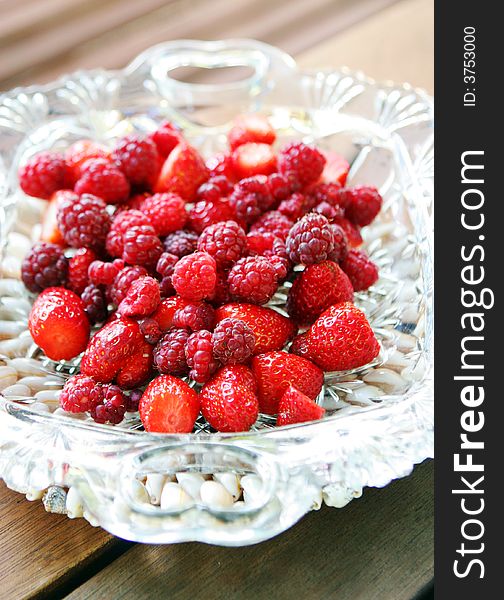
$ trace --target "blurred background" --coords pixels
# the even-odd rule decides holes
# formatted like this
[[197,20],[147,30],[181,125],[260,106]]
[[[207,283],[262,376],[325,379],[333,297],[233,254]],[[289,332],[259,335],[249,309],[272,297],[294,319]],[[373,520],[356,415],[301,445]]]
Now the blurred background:
[[[407,80],[432,91],[433,41],[432,0],[0,0],[0,92],[16,86],[50,81],[62,74],[83,68],[121,68],[144,49],[157,43],[180,38],[215,39],[234,37],[251,37],[276,45],[294,56],[302,55],[309,65],[309,49],[318,46],[317,62],[322,66],[346,65],[364,70],[369,57],[373,57],[373,71],[367,73],[379,79]],[[418,36],[413,36],[399,25],[406,17],[417,21]],[[408,61],[404,60],[397,51],[398,43],[408,45]],[[411,73],[411,53],[418,54],[415,71]],[[319,51],[324,41],[331,41],[326,54]],[[372,25],[379,18],[384,25],[378,28]],[[393,74],[390,68],[391,60],[394,64]],[[418,64],[424,65],[419,72]]]

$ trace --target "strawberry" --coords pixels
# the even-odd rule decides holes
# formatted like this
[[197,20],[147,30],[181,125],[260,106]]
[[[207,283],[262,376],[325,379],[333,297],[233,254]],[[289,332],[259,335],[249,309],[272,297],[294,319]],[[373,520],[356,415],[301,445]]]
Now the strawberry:
[[252,370],[257,380],[260,411],[269,414],[276,414],[278,410],[278,403],[289,385],[295,385],[297,389],[314,400],[321,391],[324,377],[321,369],[305,358],[284,352],[271,352],[252,357]]
[[272,145],[276,138],[276,133],[269,121],[265,116],[258,114],[244,114],[239,116],[234,120],[233,125],[228,133],[228,141],[231,149],[234,150],[239,146],[250,142],[267,144]]
[[270,308],[246,303],[232,303],[219,307],[216,311],[216,315],[217,323],[227,318],[233,318],[242,320],[253,331],[256,341],[253,351],[254,356],[255,355],[276,350],[281,350],[285,345],[295,334],[297,329],[295,325],[291,320]]
[[179,143],[170,153],[163,165],[155,187],[155,192],[171,192],[179,195],[187,202],[191,202],[195,200],[197,188],[209,178],[209,172],[204,161],[196,149],[189,145],[184,143]]
[[268,175],[276,171],[276,158],[273,150],[270,145],[261,143],[247,143],[237,147],[233,152],[232,157],[234,169],[237,174],[240,178],[245,178],[257,175]]
[[257,382],[251,368],[243,364],[237,364],[235,365],[227,365],[223,367],[214,375],[213,380],[216,381],[220,378],[232,381],[238,386],[242,386],[257,395]]
[[123,387],[133,388],[142,383],[150,373],[152,362],[152,347],[145,341],[137,322],[129,318],[119,317],[106,323],[90,341],[81,362],[81,373],[93,377],[97,382],[108,383],[114,380]]
[[259,407],[257,396],[248,383],[239,383],[243,379],[240,375],[236,377],[235,372],[224,366],[209,382],[204,385],[200,393],[201,408],[203,416],[214,429],[223,432],[231,432],[248,431],[257,419]]
[[183,139],[181,131],[169,121],[163,121],[151,135],[151,137],[155,143],[159,154],[165,159],[170,153]]
[[294,340],[291,351],[299,353],[313,362],[325,371],[345,371],[362,366],[372,361],[379,353],[380,347],[372,329],[364,313],[350,302],[346,302],[330,307],[318,318],[301,341]]
[[64,246],[65,244],[62,234],[58,228],[57,217],[58,208],[63,200],[73,198],[77,201],[78,197],[72,190],[57,190],[51,197],[45,210],[42,221],[42,226],[40,240],[46,242],[53,243]]
[[48,358],[58,361],[72,359],[84,351],[89,338],[90,326],[82,301],[74,292],[60,287],[52,287],[44,290],[35,301],[32,307],[29,318],[29,329],[34,341],[44,352]]
[[337,263],[328,260],[308,266],[295,280],[289,293],[287,304],[287,310],[292,319],[302,325],[313,323],[320,314],[331,305],[346,301],[353,302],[353,287],[348,277]]
[[279,403],[278,410],[277,425],[280,426],[317,420],[322,418],[325,414],[325,410],[310,399],[309,397],[302,393],[293,386],[289,387],[282,396]]
[[194,424],[199,413],[200,405],[197,393],[185,382],[171,375],[161,375],[152,380],[144,391],[139,403],[139,409],[140,417],[146,431],[161,433],[189,433],[193,430]]
[[338,183],[344,187],[350,167],[350,166],[344,157],[332,151],[323,151],[326,161],[320,180],[324,183]]
[[161,301],[155,312],[151,316],[158,324],[162,332],[168,331],[173,324],[173,319],[175,314],[178,310],[187,306],[190,302],[178,296],[172,296]]

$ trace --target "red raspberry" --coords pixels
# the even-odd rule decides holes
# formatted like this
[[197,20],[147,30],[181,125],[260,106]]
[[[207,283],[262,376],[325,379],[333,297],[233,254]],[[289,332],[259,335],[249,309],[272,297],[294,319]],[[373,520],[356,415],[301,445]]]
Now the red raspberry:
[[44,242],[39,242],[33,246],[28,254],[23,260],[21,268],[21,277],[27,289],[32,292],[37,293],[41,292],[45,288],[56,286],[64,286],[67,280],[68,268],[68,262],[64,255],[62,248],[58,245]]
[[215,201],[222,197],[226,197],[233,191],[233,185],[225,176],[221,175],[212,177],[198,188],[196,196],[197,200]]
[[154,183],[158,173],[159,157],[156,145],[152,139],[135,134],[131,134],[118,141],[112,153],[112,159],[115,160],[121,170],[132,185],[137,186],[151,187]]
[[287,177],[296,179],[303,187],[318,180],[322,173],[326,160],[323,154],[313,146],[307,145],[302,142],[291,142],[282,148],[278,156],[278,171]]
[[114,216],[111,226],[106,239],[106,249],[109,254],[114,257],[121,257],[124,249],[123,236],[131,227],[146,225],[150,225],[150,222],[147,216],[138,210],[133,209],[119,212],[118,214]]
[[222,198],[214,201],[202,201],[196,202],[189,212],[188,223],[192,230],[199,234],[208,226],[219,222],[237,219],[235,213],[230,203],[227,199]]
[[255,346],[256,340],[255,336],[252,330],[244,321],[234,318],[224,318],[216,327],[212,335],[213,349],[214,357],[223,364],[236,364],[246,362],[253,352]]
[[102,402],[90,409],[90,414],[95,422],[103,424],[107,423],[114,424],[119,424],[123,420],[126,409],[126,397],[120,388],[115,385],[107,384],[101,386],[102,396]]
[[230,204],[239,220],[249,224],[253,222],[264,212],[270,208],[274,201],[270,191],[267,177],[263,175],[259,175],[244,179],[235,185],[234,189],[229,199]]
[[134,265],[144,265],[148,268],[155,266],[163,250],[162,244],[153,227],[149,225],[131,227],[123,236],[124,247],[122,257],[125,262]]
[[323,215],[330,221],[334,220],[335,218],[344,216],[344,212],[342,208],[338,206],[333,206],[327,202],[323,201],[316,206],[312,211]]
[[273,234],[268,232],[263,233],[255,232],[250,232],[247,236],[247,244],[250,257],[257,255],[267,257],[276,270],[278,281],[284,280],[290,268],[290,263],[287,257],[285,242]]
[[162,297],[168,297],[174,294],[175,290],[172,283],[172,276],[175,264],[179,261],[179,257],[167,252],[163,252],[158,261],[156,267],[156,271],[161,275],[160,292]]
[[311,213],[306,215],[292,227],[287,237],[286,244],[287,252],[290,260],[296,264],[303,264],[307,265],[321,262],[328,259],[331,254],[334,250],[334,235],[329,221],[322,215],[315,213]]
[[150,197],[151,193],[143,192],[134,195],[130,197],[127,201],[118,206],[115,215],[116,216],[123,211],[130,210],[140,211],[142,205],[146,198]]
[[110,159],[110,153],[106,148],[91,140],[79,140],[70,146],[65,153],[65,159],[67,166],[67,177],[69,180],[72,187],[81,176],[81,167],[88,161],[92,159]]
[[92,194],[99,197],[109,204],[119,204],[127,200],[130,192],[130,185],[124,174],[116,167],[114,163],[107,159],[93,159],[84,163],[81,169],[81,176],[76,183],[74,189],[77,194]]
[[148,217],[150,223],[158,235],[164,236],[183,228],[187,219],[187,213],[185,207],[185,203],[179,195],[171,193],[158,193],[145,199],[141,207],[141,211]]
[[297,221],[300,218],[305,214],[305,204],[306,200],[304,195],[298,192],[296,192],[285,199],[280,203],[278,207],[278,211],[288,218],[293,222]]
[[325,202],[329,203],[331,206],[335,207],[339,206],[344,209],[347,205],[348,201],[339,183],[333,183],[318,183],[311,187],[307,196],[307,201],[314,206],[320,203]]
[[348,250],[348,240],[345,232],[341,226],[331,222],[331,228],[333,235],[334,248],[333,249],[329,256],[329,259],[336,262],[341,262],[346,257]]
[[216,286],[215,290],[210,299],[210,300],[214,306],[220,306],[230,301],[230,297],[229,288],[227,281],[228,273],[224,271],[217,270],[217,279]]
[[236,181],[237,177],[234,171],[233,161],[231,155],[226,153],[217,153],[206,161],[206,166],[209,171],[211,178],[222,175],[232,182]]
[[180,230],[172,233],[167,236],[164,241],[164,247],[165,251],[180,258],[196,251],[198,240],[198,234],[193,231],[185,230]]
[[292,194],[293,190],[293,184],[291,180],[283,175],[279,173],[273,173],[268,176],[268,184],[272,195],[275,201],[279,202],[288,198]]
[[267,258],[259,256],[240,259],[235,265],[229,273],[228,277],[229,291],[234,298],[240,301],[249,302],[253,304],[264,304],[270,300],[276,291],[278,286],[276,270]]
[[97,384],[92,377],[80,374],[71,377],[67,380],[60,395],[59,400],[61,408],[67,412],[76,413],[83,413],[91,410],[102,402],[103,394],[102,387]]
[[100,253],[104,248],[106,239],[110,226],[110,217],[107,211],[105,202],[99,198],[85,193],[79,199],[65,198],[58,204],[57,215],[58,227],[62,234],[66,243],[72,247],[78,248],[85,247]]
[[225,221],[208,226],[202,233],[198,241],[198,250],[209,254],[213,256],[219,268],[225,268],[230,266],[240,258],[242,257],[245,252],[247,241],[246,235],[243,229],[234,221]]
[[217,278],[217,274],[216,263],[213,257],[205,252],[198,252],[181,258],[175,266],[172,278],[173,285],[178,294],[184,299],[196,302],[211,297],[215,290]]
[[108,315],[107,304],[104,292],[101,288],[92,284],[86,287],[83,291],[81,297],[84,307],[86,313],[90,322],[93,324],[104,322],[107,318]]
[[57,153],[42,152],[29,159],[18,171],[19,182],[22,189],[28,195],[45,199],[49,199],[54,192],[65,187],[66,169],[66,164],[62,155]]
[[375,187],[365,186],[356,186],[352,188],[346,188],[344,192],[348,202],[345,212],[345,216],[353,223],[361,227],[368,225],[373,221],[381,209],[383,202],[381,195]]
[[160,155],[166,158],[174,148],[180,143],[182,136],[180,129],[169,121],[163,121],[153,133],[151,136],[155,144]]
[[88,270],[91,263],[97,259],[96,254],[91,250],[87,248],[80,248],[69,261],[68,266],[68,278],[67,287],[73,291],[78,295],[81,295],[83,291],[89,284],[89,279]]
[[158,342],[162,335],[162,332],[158,323],[156,320],[150,317],[145,318],[138,321],[142,333],[147,342],[154,345]]
[[280,399],[278,409],[277,425],[281,426],[312,421],[321,419],[325,415],[325,410],[314,402],[307,396],[291,385],[284,393]]
[[215,311],[212,306],[204,302],[202,302],[195,304],[188,304],[175,312],[173,319],[173,325],[182,328],[187,328],[193,331],[204,330],[202,329],[213,330],[215,323]]
[[190,370],[189,377],[198,383],[204,383],[210,379],[211,375],[215,372],[218,367],[218,362],[214,359],[213,355],[212,332],[205,330],[201,330],[193,333],[188,338],[185,348],[185,357]]
[[346,236],[348,242],[348,246],[352,248],[357,247],[361,245],[363,241],[362,237],[360,233],[360,228],[354,224],[346,218],[342,217],[336,217],[333,224],[336,224],[342,228]]
[[271,232],[277,237],[285,241],[290,230],[295,223],[278,211],[268,211],[261,216],[251,227],[251,231],[256,232]]
[[98,260],[94,260],[89,266],[88,274],[90,282],[96,285],[111,285],[118,274],[124,267],[120,268],[115,263],[105,262]]
[[147,276],[148,274],[147,270],[143,267],[139,266],[128,266],[119,272],[109,290],[110,299],[117,307],[125,297],[132,283],[141,277]]
[[154,363],[157,369],[162,373],[181,376],[188,374],[188,367],[185,356],[185,346],[190,335],[187,329],[172,327],[158,342],[154,349]]
[[125,404],[127,412],[137,412],[139,407],[139,403],[143,393],[142,389],[134,389],[130,392],[129,396],[125,396]]
[[151,277],[145,276],[134,281],[129,288],[124,299],[123,299],[118,308],[118,312],[124,316],[129,316],[144,317],[153,313],[161,301],[159,285],[158,281]]
[[241,145],[253,142],[272,145],[276,138],[276,133],[266,116],[255,114],[243,114],[238,116],[234,121],[232,126],[227,135],[230,148],[233,150]]
[[348,276],[353,287],[354,291],[362,291],[367,289],[378,280],[379,275],[377,266],[370,260],[366,253],[360,250],[352,249],[347,254],[341,264],[342,269]]

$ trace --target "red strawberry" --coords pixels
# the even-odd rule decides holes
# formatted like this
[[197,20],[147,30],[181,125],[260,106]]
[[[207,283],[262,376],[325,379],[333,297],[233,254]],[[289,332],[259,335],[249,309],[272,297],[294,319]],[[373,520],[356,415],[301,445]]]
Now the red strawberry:
[[325,414],[325,410],[314,402],[304,394],[298,391],[294,386],[290,386],[285,392],[281,398],[279,403],[278,410],[277,425],[280,426],[317,420],[322,418]]
[[324,376],[320,368],[305,358],[284,352],[271,352],[255,356],[252,360],[252,369],[257,381],[260,411],[269,414],[276,414],[278,410],[278,404],[282,395],[290,385],[295,385],[297,389],[312,399],[316,398],[322,388]]
[[44,290],[34,302],[29,318],[29,329],[35,343],[43,350],[47,357],[53,360],[70,360],[83,352],[86,347],[89,338],[90,326],[82,301],[74,292],[60,287],[52,287]]
[[194,424],[199,413],[200,405],[197,393],[183,381],[171,375],[161,375],[152,380],[144,391],[139,403],[139,411],[142,422],[146,431],[162,433],[189,433],[193,430]]
[[324,183],[338,183],[344,187],[350,167],[350,166],[344,157],[332,151],[323,151],[326,161],[320,180]]
[[267,144],[272,145],[276,138],[276,134],[268,119],[264,116],[259,114],[244,114],[238,116],[234,121],[232,127],[228,133],[228,139],[230,147],[233,150],[239,146],[251,142]]
[[145,341],[137,322],[128,318],[122,317],[110,321],[103,326],[91,340],[84,354],[81,364],[81,373],[91,376],[97,381],[103,383],[108,383],[116,379],[117,383],[123,387],[135,387],[143,382],[150,372],[152,361],[151,357],[152,347]]
[[237,364],[235,365],[227,365],[223,367],[214,375],[213,380],[216,381],[219,379],[226,379],[234,382],[238,386],[242,386],[257,395],[257,382],[251,369],[247,366],[243,364]]
[[179,195],[187,202],[194,201],[198,187],[209,178],[209,172],[204,161],[196,149],[189,145],[181,143],[172,150],[163,165],[155,189],[156,192],[171,192]]
[[178,310],[187,306],[190,302],[178,296],[173,296],[161,301],[155,312],[151,316],[158,324],[162,332],[168,331],[173,324],[173,319],[175,314]]
[[242,320],[251,328],[255,336],[256,340],[253,352],[254,355],[277,350],[281,350],[285,345],[295,334],[297,329],[294,323],[284,316],[272,309],[267,307],[244,303],[231,303],[218,308],[216,312],[217,323],[226,318],[233,318]]
[[329,261],[308,266],[295,280],[289,293],[287,304],[287,310],[290,316],[298,323],[303,325],[313,323],[320,314],[331,305],[348,301],[353,302],[353,287],[348,277],[336,262]]
[[240,178],[245,178],[257,175],[268,175],[276,171],[276,158],[273,150],[270,145],[261,143],[247,143],[237,147],[233,152],[232,157],[234,169]]
[[151,136],[157,147],[159,153],[162,157],[166,158],[170,153],[183,139],[181,131],[169,121],[163,121],[153,133]]
[[78,196],[71,190],[57,190],[51,197],[43,215],[41,235],[40,238],[43,241],[60,245],[65,245],[63,237],[58,227],[57,218],[58,207],[62,201],[68,198],[73,198],[77,200]]
[[291,351],[296,351],[312,361],[325,371],[343,371],[353,369],[364,365],[370,362],[378,355],[380,348],[373,331],[363,312],[351,303],[346,302],[330,307],[318,318],[300,343],[294,340]]
[[236,432],[249,430],[257,419],[259,407],[257,396],[249,386],[239,382],[233,371],[228,371],[227,367],[223,367],[209,382],[204,385],[200,393],[201,408],[203,416],[214,429],[223,432]]

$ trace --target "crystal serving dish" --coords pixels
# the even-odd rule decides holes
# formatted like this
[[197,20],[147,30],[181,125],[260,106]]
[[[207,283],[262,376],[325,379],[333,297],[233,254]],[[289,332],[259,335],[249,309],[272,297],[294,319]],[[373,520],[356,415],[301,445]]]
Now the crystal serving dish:
[[[34,499],[43,497],[46,509],[81,516],[123,538],[144,542],[166,543],[192,540],[234,546],[259,542],[280,533],[323,502],[341,508],[368,486],[383,486],[410,473],[414,465],[433,455],[433,267],[433,110],[430,96],[407,85],[381,84],[348,70],[301,72],[291,57],[268,45],[246,39],[214,42],[179,41],[158,45],[144,52],[122,71],[95,70],[75,73],[48,85],[17,89],[0,96],[0,228],[2,277],[0,281],[0,476],[9,487]],[[142,430],[138,415],[132,414],[118,427],[99,425],[82,415],[72,418],[58,408],[58,390],[76,365],[51,363],[35,347],[26,328],[32,299],[19,280],[20,261],[38,234],[44,201],[24,196],[15,178],[19,164],[41,150],[64,148],[78,139],[89,138],[108,143],[131,131],[151,132],[166,117],[182,127],[186,136],[205,156],[225,148],[228,123],[239,113],[258,111],[269,116],[281,142],[299,137],[343,154],[351,164],[349,182],[377,185],[385,200],[381,215],[363,234],[366,249],[380,268],[380,279],[368,292],[356,294],[356,303],[365,311],[381,343],[381,353],[374,363],[351,372],[329,373],[317,401],[327,409],[322,422],[275,428],[272,419],[262,415],[249,433],[213,434],[198,420],[194,433],[183,435],[148,434]],[[187,83],[171,77],[179,67],[205,68],[248,67],[245,79],[219,85]],[[271,305],[282,311],[286,287],[273,298]],[[184,491],[175,499],[174,488]]]

